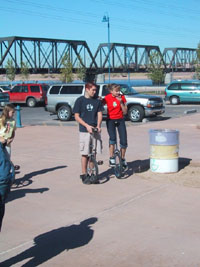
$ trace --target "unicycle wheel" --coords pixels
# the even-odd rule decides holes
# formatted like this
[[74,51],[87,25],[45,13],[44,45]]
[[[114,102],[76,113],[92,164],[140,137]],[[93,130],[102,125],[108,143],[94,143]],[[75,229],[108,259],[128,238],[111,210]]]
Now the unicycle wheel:
[[94,184],[98,182],[98,164],[95,158],[93,157],[92,156],[89,160],[88,164],[89,166],[88,170],[88,174],[90,177],[90,181],[93,185]]
[[120,179],[122,177],[123,173],[122,161],[120,156],[119,154],[115,154],[115,164],[114,171],[116,178]]

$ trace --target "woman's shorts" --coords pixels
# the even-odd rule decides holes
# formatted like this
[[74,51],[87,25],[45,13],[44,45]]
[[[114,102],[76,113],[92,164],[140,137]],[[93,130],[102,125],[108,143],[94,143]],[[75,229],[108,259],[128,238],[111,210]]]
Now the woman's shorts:
[[92,137],[90,133],[86,132],[81,132],[79,133],[80,141],[80,154],[82,155],[86,155],[90,154],[90,146],[92,143],[92,139],[93,139],[93,146],[95,146],[95,139],[97,142],[97,153],[100,154],[102,153],[102,145],[101,134],[99,133],[94,133],[94,138],[92,138]]

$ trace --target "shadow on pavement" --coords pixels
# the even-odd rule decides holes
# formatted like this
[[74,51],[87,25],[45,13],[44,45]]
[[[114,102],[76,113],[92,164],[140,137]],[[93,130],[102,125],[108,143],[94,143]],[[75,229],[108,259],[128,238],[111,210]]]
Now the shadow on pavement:
[[22,178],[16,179],[15,180],[14,184],[12,186],[13,190],[15,188],[24,187],[29,185],[33,182],[31,178],[38,175],[45,174],[45,173],[53,171],[59,169],[68,167],[64,165],[63,166],[59,166],[50,168],[44,169],[37,171],[32,172],[28,174],[25,174]]
[[[126,179],[133,175],[135,173],[139,173],[147,171],[150,167],[149,159],[144,159],[146,160],[138,160],[130,162],[128,162],[128,169],[121,178],[117,178],[120,179]],[[114,170],[111,168],[109,168],[109,169],[105,171],[100,174],[99,175],[100,184],[106,183],[106,182],[110,180],[111,177],[115,177],[115,179],[117,179],[114,174]]]
[[192,159],[188,158],[184,158],[180,157],[179,160],[179,172],[182,168],[183,170],[186,166],[190,165],[190,163]]
[[167,116],[158,116],[154,117],[150,117],[146,119],[150,122],[155,121],[163,121],[171,119],[171,117]]
[[99,177],[100,183],[101,184],[108,182],[113,174],[113,172],[111,168],[109,168],[109,169],[101,173],[100,173],[98,177]]
[[56,114],[51,115],[54,116],[56,116],[56,118],[53,118],[53,121],[64,122],[64,123],[71,122],[75,122],[75,119],[73,115],[70,119],[71,120],[65,121],[63,121],[59,120]]
[[[150,168],[150,159],[145,159],[143,160],[138,160],[130,162],[128,162],[128,168],[127,175],[126,179],[127,178],[135,173],[140,173],[148,171]],[[183,169],[191,163],[189,162],[193,159],[180,157],[179,160],[179,172],[182,168]]]
[[39,193],[44,193],[44,192],[49,190],[49,188],[40,188],[36,189],[20,189],[12,191],[10,193],[6,202],[10,202],[12,201],[26,196],[26,194]]
[[89,243],[92,238],[93,238],[94,232],[90,225],[96,223],[98,219],[95,216],[90,218],[83,221],[78,225],[73,224],[73,225],[66,227],[62,227],[40,235],[34,238],[34,245],[30,248],[11,258],[1,263],[1,266],[5,267],[14,265],[18,263],[27,259],[29,261],[19,266],[24,266],[28,267],[37,266],[47,261],[63,252],[63,251],[77,248],[85,245]]
[[130,162],[128,162],[128,166],[129,168],[127,172],[129,175],[130,176],[134,174],[135,173],[141,173],[146,171],[149,170],[150,166],[150,161],[149,159],[145,159],[143,160],[137,160]]

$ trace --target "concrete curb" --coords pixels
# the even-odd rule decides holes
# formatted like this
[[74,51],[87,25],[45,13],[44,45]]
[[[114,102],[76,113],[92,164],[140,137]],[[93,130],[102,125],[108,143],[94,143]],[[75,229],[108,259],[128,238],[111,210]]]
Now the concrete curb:
[[184,111],[184,114],[189,114],[196,113],[198,111],[195,109],[190,109],[192,110],[188,110]]

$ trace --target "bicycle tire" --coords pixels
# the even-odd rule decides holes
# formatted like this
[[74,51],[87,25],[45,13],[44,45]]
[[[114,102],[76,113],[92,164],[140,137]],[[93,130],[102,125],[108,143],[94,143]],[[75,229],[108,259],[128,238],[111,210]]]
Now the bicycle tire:
[[116,178],[120,179],[122,177],[123,171],[121,156],[120,155],[118,151],[116,154],[115,152],[115,164],[114,171]]
[[91,156],[89,159],[88,164],[89,166],[91,162],[93,164],[93,168],[91,170],[90,166],[87,170],[87,173],[90,177],[90,182],[92,183],[96,183],[98,180],[98,176],[99,172],[98,168],[98,164],[94,156]]

